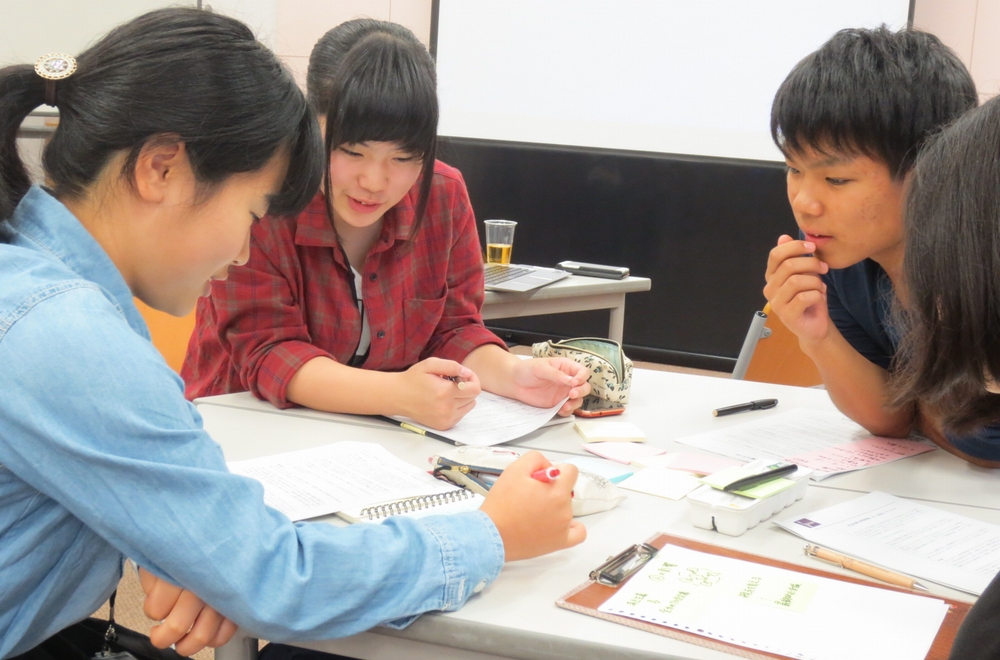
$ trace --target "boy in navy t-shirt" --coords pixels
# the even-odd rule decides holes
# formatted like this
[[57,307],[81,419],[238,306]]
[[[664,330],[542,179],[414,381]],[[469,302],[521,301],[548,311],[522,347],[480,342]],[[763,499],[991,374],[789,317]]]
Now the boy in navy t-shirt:
[[884,28],[842,30],[795,67],[778,90],[772,107],[771,132],[788,165],[787,191],[801,237],[781,236],[769,255],[764,292],[772,310],[799,339],[800,347],[815,363],[837,408],[875,435],[904,437],[917,427],[945,449],[981,466],[1000,467],[1000,427],[990,427],[971,437],[945,437],[931,410],[890,408],[888,382],[899,338],[890,318],[902,277],[904,248],[902,219],[906,178],[925,139],[977,104],[978,97],[971,76],[956,55],[932,35],[913,30],[891,31]]

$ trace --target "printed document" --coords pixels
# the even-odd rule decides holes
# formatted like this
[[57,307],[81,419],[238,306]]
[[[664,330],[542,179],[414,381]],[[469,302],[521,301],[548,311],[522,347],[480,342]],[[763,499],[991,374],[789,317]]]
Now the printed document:
[[789,461],[813,470],[812,479],[818,481],[838,473],[869,467],[934,450],[932,445],[915,440],[875,437],[840,412],[793,409],[784,413],[706,433],[677,439],[678,442],[748,462],[760,458]]
[[603,612],[635,618],[761,651],[807,660],[841,660],[845,658],[891,658],[895,660],[924,660],[949,608],[943,600],[876,588],[667,545],[598,609]]
[[455,486],[437,479],[426,472],[401,460],[377,444],[345,441],[314,448],[228,463],[231,472],[255,479],[264,486],[264,503],[296,521],[372,504],[461,490]]
[[485,447],[515,440],[549,424],[566,399],[549,408],[539,408],[525,403],[488,392],[482,391],[477,398],[475,407],[449,430],[443,431],[432,429],[401,416],[393,418],[422,428],[465,445]]
[[845,503],[777,522],[781,527],[811,542],[886,568],[977,595],[981,593],[1000,569],[1000,527],[880,492],[874,492]]

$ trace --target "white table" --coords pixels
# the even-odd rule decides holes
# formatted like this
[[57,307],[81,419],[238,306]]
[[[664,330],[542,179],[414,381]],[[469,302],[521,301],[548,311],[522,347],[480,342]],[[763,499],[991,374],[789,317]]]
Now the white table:
[[[612,658],[722,660],[734,657],[557,608],[553,601],[584,581],[589,572],[609,556],[660,531],[814,567],[818,564],[802,555],[803,541],[766,522],[736,538],[692,527],[686,504],[632,492],[617,509],[585,518],[589,539],[580,546],[544,557],[506,565],[497,581],[458,612],[426,614],[403,632],[378,629],[345,639],[301,645],[361,658],[425,658],[429,660],[508,658]],[[695,451],[690,447],[674,443],[675,438],[774,414],[795,406],[827,411],[833,408],[825,391],[637,369],[630,406],[623,418],[641,426],[653,444],[675,450]],[[199,406],[208,428],[231,461],[348,439],[379,442],[399,457],[426,466],[426,457],[444,448],[442,444],[390,426],[375,426],[373,420],[294,409],[281,412],[246,395],[228,395],[204,400]],[[800,514],[842,502],[875,489],[906,497],[913,497],[953,512],[1000,525],[1000,474],[969,465],[940,450],[892,464],[837,476],[809,486],[806,497],[779,515]],[[523,448],[538,448],[555,458],[562,454],[583,454],[579,438],[571,426],[561,425],[537,431],[514,445]],[[718,406],[767,397],[779,398],[777,409],[722,418],[712,418],[710,411]],[[216,651],[220,660],[252,658],[252,642],[236,642]],[[934,594],[971,601],[968,595],[932,584]],[[822,569],[839,570],[823,563]]]
[[622,343],[626,294],[650,290],[651,282],[648,278],[630,277],[620,280],[614,280],[573,275],[555,283],[524,293],[486,291],[482,314],[484,320],[603,309],[610,309],[610,319],[608,337]]

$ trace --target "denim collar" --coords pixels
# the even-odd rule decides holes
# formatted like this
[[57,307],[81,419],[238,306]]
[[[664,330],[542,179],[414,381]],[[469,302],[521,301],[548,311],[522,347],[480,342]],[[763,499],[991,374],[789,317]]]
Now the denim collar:
[[29,240],[82,278],[99,285],[134,330],[148,339],[149,331],[143,318],[134,303],[132,294],[120,272],[102,247],[65,206],[41,186],[34,185],[19,203],[11,220],[12,229],[24,238]]

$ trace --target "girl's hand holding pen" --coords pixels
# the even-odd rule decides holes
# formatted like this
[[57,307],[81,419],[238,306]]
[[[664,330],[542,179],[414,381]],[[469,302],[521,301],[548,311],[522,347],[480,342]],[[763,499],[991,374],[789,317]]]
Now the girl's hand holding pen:
[[584,525],[572,518],[571,495],[577,477],[577,468],[570,464],[560,465],[558,478],[546,483],[534,478],[533,474],[553,466],[540,452],[530,451],[504,469],[480,508],[495,524],[503,542],[506,562],[543,555],[579,544],[587,537]]
[[475,373],[458,362],[437,358],[428,358],[397,374],[397,386],[394,391],[384,393],[388,400],[394,402],[398,410],[392,415],[403,415],[433,429],[442,430],[450,429],[475,406],[475,401],[481,390],[480,382]]

